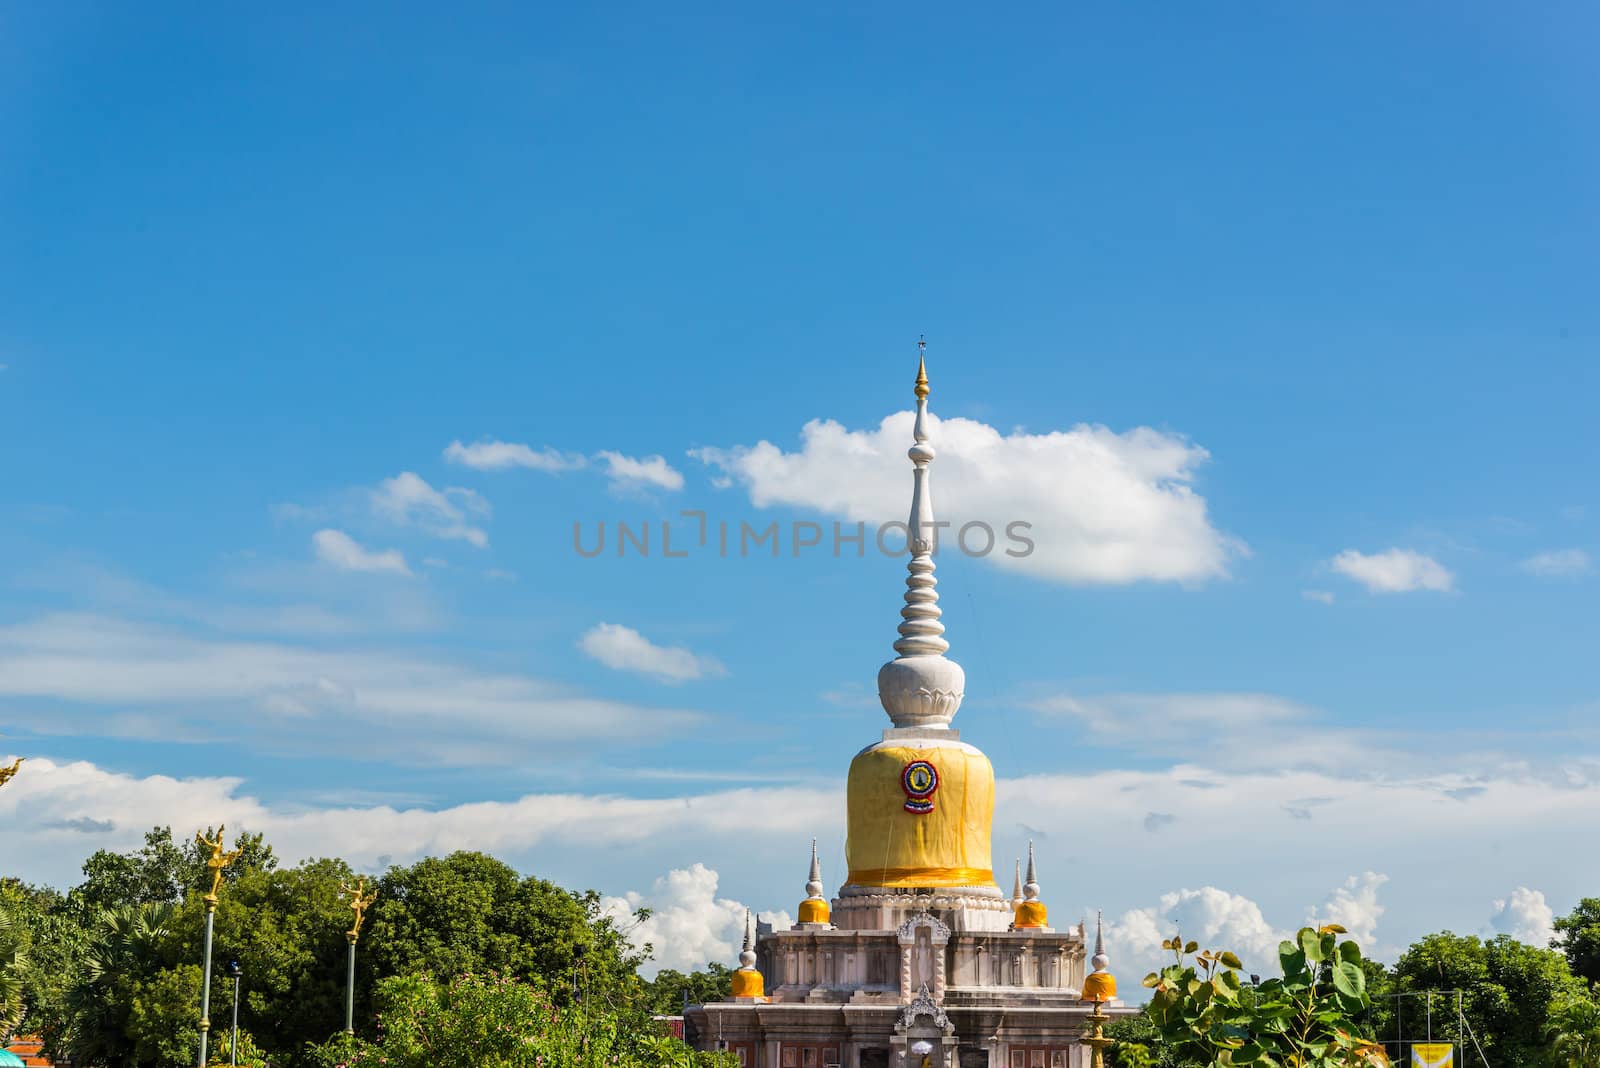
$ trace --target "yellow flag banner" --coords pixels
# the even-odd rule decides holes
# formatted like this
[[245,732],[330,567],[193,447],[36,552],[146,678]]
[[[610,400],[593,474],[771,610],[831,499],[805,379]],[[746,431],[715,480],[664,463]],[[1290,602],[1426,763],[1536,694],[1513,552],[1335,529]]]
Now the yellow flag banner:
[[1417,1043],[1412,1045],[1412,1068],[1453,1068],[1453,1044],[1427,1043]]

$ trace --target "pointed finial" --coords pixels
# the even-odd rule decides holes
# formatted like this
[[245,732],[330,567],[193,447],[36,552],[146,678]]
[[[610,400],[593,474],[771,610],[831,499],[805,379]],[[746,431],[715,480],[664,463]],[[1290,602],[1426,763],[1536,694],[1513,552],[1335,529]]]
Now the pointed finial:
[[925,351],[926,345],[925,335],[920,337],[918,342],[919,354],[919,368],[915,384],[914,393],[920,400],[925,400],[931,392],[925,368]]
[[1024,899],[1022,875],[1020,857],[1016,862],[1016,870],[1013,894],[1013,907],[1020,905]]
[[744,932],[743,948],[739,956],[740,966],[747,969],[754,966],[756,959],[756,955],[754,951],[754,928],[751,910],[746,909]]
[[823,886],[816,842],[813,838],[809,876],[806,886],[806,897],[800,904],[798,912],[798,924],[803,925],[829,926],[831,917],[829,904],[823,896]]
[[1026,881],[1023,886],[1024,898],[1029,901],[1038,901],[1040,888],[1037,878],[1033,843],[1031,839],[1028,844],[1028,860]]
[[1097,909],[1097,927],[1095,953],[1091,960],[1092,971],[1085,978],[1081,993],[1081,1000],[1097,1003],[1096,1012],[1100,1011],[1097,1004],[1115,1000],[1117,993],[1116,977],[1109,972],[1109,960],[1104,950],[1102,914]]
[[907,525],[907,547],[910,554],[898,639],[892,644],[898,656],[879,670],[879,698],[895,727],[948,727],[964,696],[964,673],[959,665],[943,656],[949,649],[941,619],[934,558],[938,527],[934,520],[930,480],[931,464],[937,453],[929,443],[927,398],[929,390],[923,353],[924,341],[919,340],[919,368],[915,392],[917,399],[912,445],[907,453],[914,466],[912,503]]
[[730,995],[734,998],[764,998],[764,978],[755,966],[757,958],[755,951],[755,929],[751,911],[747,908],[745,918],[744,947],[739,956],[740,967],[732,973]]

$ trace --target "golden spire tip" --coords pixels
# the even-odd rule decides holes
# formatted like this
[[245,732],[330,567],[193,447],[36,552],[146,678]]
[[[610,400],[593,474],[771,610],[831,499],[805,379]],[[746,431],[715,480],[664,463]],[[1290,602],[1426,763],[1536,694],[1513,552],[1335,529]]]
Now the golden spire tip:
[[925,368],[925,337],[919,337],[918,345],[919,351],[919,368],[916,380],[914,392],[919,399],[924,399],[931,393]]

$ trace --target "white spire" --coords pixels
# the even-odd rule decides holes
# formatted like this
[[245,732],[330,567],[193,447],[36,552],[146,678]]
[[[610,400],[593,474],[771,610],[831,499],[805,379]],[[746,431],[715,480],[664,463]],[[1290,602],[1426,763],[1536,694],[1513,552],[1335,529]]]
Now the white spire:
[[1108,969],[1109,959],[1104,950],[1103,933],[1103,914],[1097,909],[1097,930],[1094,956],[1090,960],[1094,972],[1103,972]]
[[806,891],[808,899],[821,899],[824,887],[821,878],[820,864],[817,849],[816,839],[812,840],[811,861],[808,881],[806,885]]
[[907,454],[914,465],[912,505],[906,531],[910,558],[898,639],[893,644],[898,656],[879,671],[879,699],[896,727],[946,727],[957,711],[964,693],[964,673],[958,664],[943,657],[950,645],[943,637],[933,551],[938,532],[934,524],[930,479],[931,463],[937,454],[929,443],[927,400],[930,391],[922,352],[926,342],[919,340],[919,369],[914,391],[918,403],[913,431],[914,442]]
[[1026,880],[1022,888],[1025,899],[1029,901],[1038,901],[1040,892],[1040,888],[1037,878],[1033,843],[1031,839],[1028,844],[1028,860]]
[[742,968],[748,969],[753,968],[756,962],[756,955],[754,951],[754,927],[752,913],[747,908],[746,912],[743,948],[738,958]]
[[1016,870],[1013,894],[1013,907],[1018,906],[1025,900],[1024,895],[1020,857],[1016,862]]

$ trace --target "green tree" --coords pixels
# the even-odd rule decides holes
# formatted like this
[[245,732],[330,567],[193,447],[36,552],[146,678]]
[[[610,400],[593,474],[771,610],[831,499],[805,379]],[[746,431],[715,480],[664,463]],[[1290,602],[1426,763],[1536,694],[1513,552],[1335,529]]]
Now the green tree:
[[125,906],[178,901],[186,881],[184,852],[174,843],[170,827],[157,827],[146,833],[144,847],[127,853],[99,850],[86,859],[82,867],[84,880],[68,894],[72,905],[87,917],[93,917],[101,910]]
[[[80,971],[66,992],[62,1020],[46,1033],[52,1052],[68,1056],[76,1064],[88,1066],[140,1065],[138,1058],[138,1048],[154,1049],[151,992],[144,990],[165,967],[163,944],[176,906],[168,902],[144,902],[100,911]],[[135,1025],[135,999],[143,992],[144,996]]]
[[1564,999],[1552,1007],[1545,1032],[1555,1063],[1562,1068],[1589,1068],[1600,1063],[1600,1005],[1587,996]]
[[662,1016],[680,1014],[685,1005],[697,1005],[725,999],[731,992],[731,969],[717,962],[708,962],[705,969],[684,973],[671,969],[663,969],[651,980],[644,984],[643,1002],[648,1011]]
[[[350,868],[340,860],[318,859],[284,869],[258,867],[242,874],[221,894],[214,921],[213,1017],[219,1019],[232,1012],[233,984],[222,975],[227,962],[237,959],[243,972],[240,1022],[257,1044],[274,1053],[276,1061],[298,1064],[308,1043],[321,1042],[344,1025],[346,932],[352,915],[340,895],[340,884],[354,881]],[[206,904],[193,894],[176,912],[164,955],[168,968],[201,962]]]
[[1119,1018],[1105,1027],[1106,1034],[1117,1043],[1106,1050],[1106,1060],[1110,1068],[1176,1068],[1177,1064],[1173,1050],[1162,1042],[1162,1036],[1146,1010],[1137,1015]]
[[14,917],[0,904],[0,1045],[10,1038],[22,1021],[26,1013],[25,986],[25,973],[28,966],[28,933]]
[[18,971],[25,1017],[14,1027],[18,1033],[47,1032],[52,1021],[60,1019],[66,990],[73,976],[77,974],[88,944],[88,935],[74,911],[69,908],[63,895],[53,890],[29,886],[16,880],[0,880],[0,907],[20,930],[19,938],[26,941],[29,950]]
[[733,1068],[729,1055],[697,1053],[652,1026],[636,1007],[616,1008],[592,1001],[565,1005],[541,984],[505,976],[457,975],[445,982],[414,975],[388,978],[377,985],[375,1000],[382,1023],[374,1039],[337,1037],[316,1050],[316,1062],[329,1068],[433,1068],[440,1064],[469,1064],[477,1068]]
[[640,996],[636,971],[643,958],[601,909],[598,894],[574,893],[538,878],[521,878],[510,866],[479,852],[458,852],[443,858],[427,858],[407,867],[392,868],[380,881],[371,917],[370,937],[363,935],[363,960],[367,976],[426,974],[442,977],[494,973],[543,981],[558,998],[570,997],[573,989],[617,1003]]
[[[1458,1034],[1452,1006],[1438,998],[1433,999],[1432,1033],[1437,1040],[1455,1042],[1461,1049],[1471,1049],[1474,1037],[1490,1064],[1538,1065],[1548,1052],[1546,1034],[1552,1005],[1584,995],[1584,983],[1572,975],[1561,952],[1529,946],[1503,934],[1490,940],[1444,932],[1426,937],[1411,946],[1396,963],[1393,974],[1396,993],[1420,994],[1430,991],[1462,991],[1463,1013],[1473,1035]],[[1384,1038],[1400,1033],[1413,1037],[1425,1032],[1428,1001],[1423,997],[1401,999],[1394,1031],[1385,1031]]]
[[1556,919],[1554,923],[1556,935],[1553,945],[1564,953],[1571,972],[1591,983],[1600,983],[1600,898],[1583,898],[1571,914]]
[[1356,942],[1340,939],[1344,928],[1330,924],[1319,929],[1301,928],[1295,940],[1282,942],[1278,951],[1283,977],[1248,985],[1241,979],[1239,958],[1229,951],[1199,950],[1198,944],[1173,938],[1162,945],[1174,953],[1175,963],[1144,979],[1153,992],[1148,1012],[1162,1042],[1181,1064],[1281,1066],[1328,1068],[1382,1063],[1382,1050],[1356,1025],[1355,1018],[1369,1008],[1361,952]]

